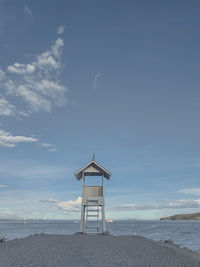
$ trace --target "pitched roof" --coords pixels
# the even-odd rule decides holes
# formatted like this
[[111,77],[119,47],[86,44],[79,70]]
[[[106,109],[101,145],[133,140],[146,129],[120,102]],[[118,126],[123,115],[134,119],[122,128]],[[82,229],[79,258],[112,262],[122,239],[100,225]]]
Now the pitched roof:
[[111,173],[95,161],[96,160],[92,160],[89,162],[77,171],[74,174],[79,181],[82,177],[82,173],[84,172],[86,176],[101,176],[103,173],[105,178],[110,179]]

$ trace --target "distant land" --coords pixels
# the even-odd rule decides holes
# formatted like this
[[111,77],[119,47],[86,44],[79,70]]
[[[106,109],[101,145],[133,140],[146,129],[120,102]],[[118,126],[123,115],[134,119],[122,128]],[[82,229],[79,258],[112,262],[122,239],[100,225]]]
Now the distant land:
[[167,217],[162,218],[159,220],[200,220],[200,213],[195,213],[193,214],[180,214]]

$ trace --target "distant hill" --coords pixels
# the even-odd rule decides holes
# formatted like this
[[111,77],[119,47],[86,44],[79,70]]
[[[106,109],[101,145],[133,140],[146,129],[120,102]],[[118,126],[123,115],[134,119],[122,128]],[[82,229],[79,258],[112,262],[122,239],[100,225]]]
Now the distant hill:
[[195,213],[193,214],[180,214],[167,217],[162,218],[159,220],[200,220],[200,213]]

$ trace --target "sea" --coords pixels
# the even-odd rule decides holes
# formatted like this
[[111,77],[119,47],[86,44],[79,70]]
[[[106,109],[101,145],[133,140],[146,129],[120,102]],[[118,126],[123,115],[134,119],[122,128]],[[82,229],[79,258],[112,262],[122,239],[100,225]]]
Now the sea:
[[[131,236],[136,235],[141,236],[157,241],[163,241],[171,239],[173,242],[181,247],[186,247],[196,252],[200,253],[200,221],[168,221],[132,220],[119,220],[107,223],[107,229],[111,235],[127,235]],[[73,234],[80,231],[80,221],[70,220],[29,220],[25,221],[21,220],[0,220],[0,238],[4,237],[8,240],[12,240],[17,238],[21,238],[36,234]]]

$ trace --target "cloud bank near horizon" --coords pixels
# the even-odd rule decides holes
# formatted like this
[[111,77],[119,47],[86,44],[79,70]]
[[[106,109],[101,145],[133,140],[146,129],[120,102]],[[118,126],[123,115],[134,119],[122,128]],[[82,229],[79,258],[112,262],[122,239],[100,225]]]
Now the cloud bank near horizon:
[[184,200],[179,200],[171,202],[164,204],[126,204],[111,208],[110,209],[110,210],[117,211],[128,211],[145,210],[153,210],[172,209],[179,209],[196,208],[200,208],[200,199],[192,200],[187,200],[182,199]]
[[179,193],[186,194],[195,195],[199,195],[200,197],[200,188],[185,188],[187,189],[182,189],[178,191]]

